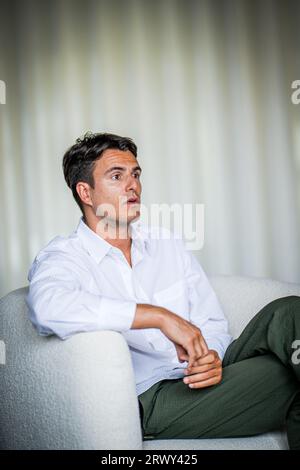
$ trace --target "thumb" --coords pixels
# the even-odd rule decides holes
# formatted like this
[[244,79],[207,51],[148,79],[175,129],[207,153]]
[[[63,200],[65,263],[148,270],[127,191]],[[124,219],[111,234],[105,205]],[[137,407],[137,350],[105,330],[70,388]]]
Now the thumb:
[[186,350],[180,345],[176,343],[174,343],[177,353],[177,355],[180,363],[181,362],[188,361],[189,359],[189,357]]

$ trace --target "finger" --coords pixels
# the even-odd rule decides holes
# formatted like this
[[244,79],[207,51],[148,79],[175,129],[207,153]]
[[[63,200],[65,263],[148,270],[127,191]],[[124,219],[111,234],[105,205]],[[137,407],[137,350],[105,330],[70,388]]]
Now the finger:
[[195,383],[204,381],[213,377],[220,376],[221,376],[221,371],[217,369],[213,369],[208,371],[200,373],[199,373],[192,375],[190,375],[184,379],[184,383]]
[[196,360],[197,360],[197,354],[194,346],[194,342],[193,340],[190,344],[189,342],[188,351],[188,355],[189,359],[188,368],[191,368]]
[[217,385],[219,382],[220,384],[221,378],[218,376],[200,382],[189,384],[189,388],[194,389],[198,389],[205,388],[210,386]]
[[216,360],[216,358],[213,352],[207,352],[209,353],[205,355],[198,359],[197,364],[198,365],[211,364],[215,362]]
[[203,350],[200,339],[198,338],[197,337],[194,341],[194,346],[196,354],[196,361],[203,356]]
[[215,353],[211,352],[205,356],[201,357],[195,361],[192,367],[187,367],[187,369],[188,373],[192,373],[195,368],[197,367],[201,367],[205,365],[209,365],[209,368],[218,367],[222,367],[222,360],[221,362],[218,356],[216,359]]
[[219,366],[216,364],[212,364],[208,363],[210,364],[205,364],[201,366],[194,366],[189,369],[187,367],[184,371],[184,372],[186,375],[190,375],[192,374],[206,372],[212,369],[215,369]]
[[197,359],[202,357],[206,354],[206,350],[207,351],[205,342],[202,337],[203,336],[199,336],[195,341],[195,348],[197,356]]
[[181,356],[182,358],[181,362],[188,362],[189,358],[190,357],[186,354],[187,355],[183,355]]
[[180,344],[174,343],[177,353],[178,358],[180,362],[188,361],[188,356],[187,352]]
[[180,358],[180,362],[187,362],[189,360],[189,356],[186,354],[181,354]]
[[203,335],[201,339],[201,343],[203,354],[203,356],[208,354],[209,353],[209,349],[204,338],[203,339]]

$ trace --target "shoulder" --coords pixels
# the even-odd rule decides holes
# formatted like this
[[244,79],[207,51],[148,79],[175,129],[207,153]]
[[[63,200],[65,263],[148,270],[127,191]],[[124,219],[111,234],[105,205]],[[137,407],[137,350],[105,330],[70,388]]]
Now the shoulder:
[[28,279],[31,280],[35,272],[42,267],[45,269],[50,267],[58,270],[61,269],[79,269],[82,267],[81,258],[82,246],[79,238],[74,231],[70,236],[63,236],[59,235],[50,240],[46,245],[41,248],[35,257],[29,269]]
[[66,257],[74,255],[78,249],[80,245],[80,239],[75,235],[77,234],[73,233],[66,237],[58,235],[49,241],[45,246],[40,249],[35,258],[36,261],[39,261],[47,257],[65,256]]

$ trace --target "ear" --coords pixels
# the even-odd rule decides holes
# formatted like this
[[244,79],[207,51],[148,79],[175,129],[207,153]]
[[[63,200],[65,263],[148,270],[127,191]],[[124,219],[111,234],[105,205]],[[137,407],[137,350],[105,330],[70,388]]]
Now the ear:
[[91,196],[90,187],[88,183],[84,182],[78,182],[76,186],[76,190],[82,202],[87,205],[91,206],[93,205]]

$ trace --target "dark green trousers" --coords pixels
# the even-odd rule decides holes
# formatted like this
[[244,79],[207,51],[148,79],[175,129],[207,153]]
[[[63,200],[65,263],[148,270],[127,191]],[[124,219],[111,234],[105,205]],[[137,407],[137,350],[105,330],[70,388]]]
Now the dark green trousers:
[[294,340],[300,340],[300,296],[287,296],[273,301],[264,306],[248,324],[239,337],[230,344],[223,360],[223,377],[219,384],[201,389],[192,389],[180,379],[160,381],[138,396],[141,413],[141,421],[144,439],[216,438],[250,436],[286,427],[290,449],[300,449],[300,366],[295,355],[296,350],[292,347]]

